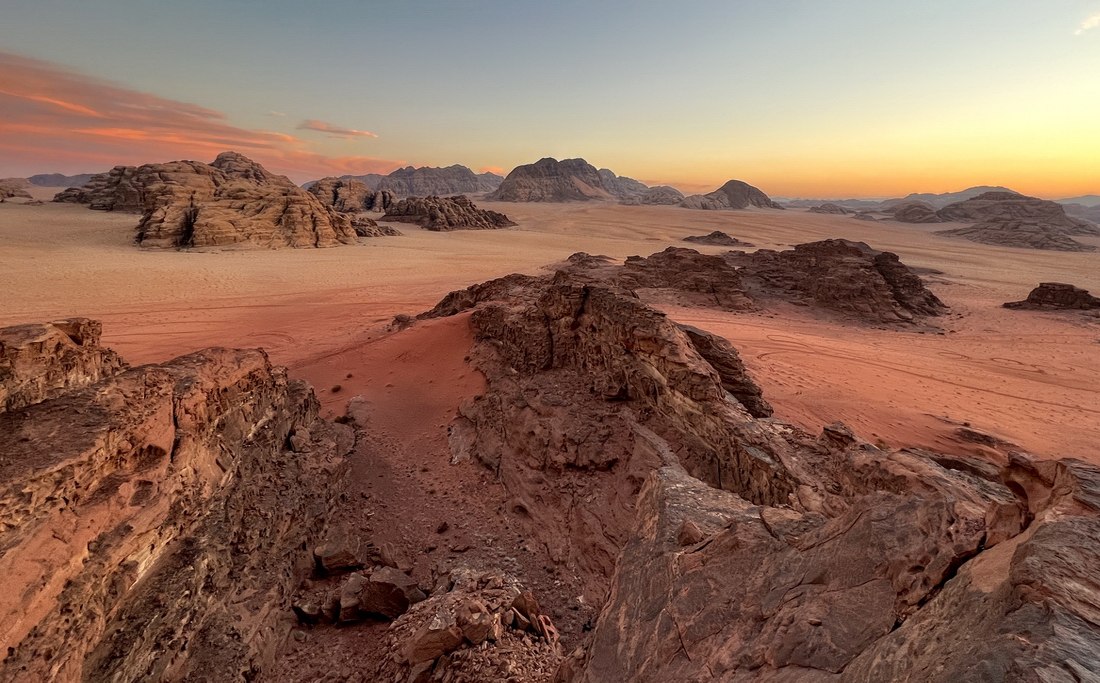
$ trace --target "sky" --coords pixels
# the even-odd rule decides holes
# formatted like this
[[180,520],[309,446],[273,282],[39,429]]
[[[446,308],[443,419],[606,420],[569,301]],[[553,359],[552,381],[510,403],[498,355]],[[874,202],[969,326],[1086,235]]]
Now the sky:
[[211,160],[222,150],[235,149],[300,182],[328,175],[386,172],[405,165],[451,165],[503,172],[546,156],[583,159],[650,184],[670,184],[688,192],[711,191],[733,177],[756,185],[772,196],[838,198],[950,191],[987,183],[1049,198],[1100,192],[1100,0],[924,0],[918,3],[875,0],[623,0],[327,1],[323,3],[280,0],[4,0],[0,15],[0,177],[47,172],[99,172],[115,165],[187,159]]

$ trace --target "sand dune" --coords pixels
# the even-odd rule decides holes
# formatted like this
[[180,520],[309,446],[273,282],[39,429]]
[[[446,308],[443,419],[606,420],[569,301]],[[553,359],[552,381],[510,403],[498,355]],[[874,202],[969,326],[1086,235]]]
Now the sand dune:
[[[720,230],[768,249],[831,237],[859,240],[898,253],[907,264],[943,270],[931,287],[953,310],[940,335],[856,328],[817,320],[797,307],[783,314],[721,314],[707,310],[674,310],[675,318],[724,334],[741,350],[779,416],[811,428],[842,418],[868,439],[923,444],[951,451],[981,448],[953,438],[954,422],[966,422],[1041,455],[1100,458],[1089,451],[1100,435],[1100,323],[1082,315],[1004,311],[1000,303],[1023,298],[1038,281],[1058,280],[1100,292],[1100,255],[1001,248],[947,239],[930,233],[952,225],[917,226],[795,211],[696,212],[661,206],[492,204],[484,207],[507,212],[520,226],[509,230],[442,234],[405,227],[405,237],[371,239],[361,245],[322,250],[182,253],[142,251],[131,244],[134,215],[95,212],[73,205],[0,204],[0,325],[80,314],[104,320],[104,341],[133,362],[159,361],[206,345],[257,346],[315,383],[329,410],[337,413],[366,377],[345,381],[333,361],[364,343],[381,339],[393,314],[424,311],[450,290],[512,272],[533,272],[578,250],[620,257],[656,252],[686,236]],[[342,382],[350,386],[330,397],[331,385]],[[699,247],[720,254],[722,247]]]

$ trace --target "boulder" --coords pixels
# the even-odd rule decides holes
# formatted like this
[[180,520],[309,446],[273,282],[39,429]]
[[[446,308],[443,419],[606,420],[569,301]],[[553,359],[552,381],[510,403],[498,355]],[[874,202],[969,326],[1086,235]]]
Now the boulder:
[[1038,310],[1049,309],[1062,309],[1079,310],[1100,309],[1100,298],[1091,296],[1088,291],[1069,284],[1062,283],[1046,282],[1033,289],[1024,301],[1010,302],[1004,304],[1005,308]]

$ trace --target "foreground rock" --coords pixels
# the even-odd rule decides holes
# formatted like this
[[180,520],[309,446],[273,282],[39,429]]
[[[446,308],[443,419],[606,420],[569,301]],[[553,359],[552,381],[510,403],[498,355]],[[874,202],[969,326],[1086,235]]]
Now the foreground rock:
[[781,205],[771,200],[763,191],[740,180],[731,180],[716,191],[703,195],[693,195],[684,199],[679,205],[685,208],[712,210],[735,209],[743,209],[751,207],[778,209],[784,209]]
[[497,190],[486,196],[486,200],[514,202],[557,202],[628,199],[641,201],[650,188],[635,180],[618,176],[608,169],[597,169],[583,159],[567,159],[559,161],[548,157],[531,164],[518,166],[509,173]]
[[[450,300],[470,302],[476,345],[470,357],[489,382],[485,393],[464,403],[452,427],[452,448],[496,473],[517,519],[527,521],[526,538],[545,544],[560,569],[609,590],[590,641],[560,665],[556,681],[691,681],[1084,680],[1100,676],[1100,632],[1094,623],[1099,552],[1092,541],[1100,532],[1100,469],[1075,460],[1034,461],[1021,454],[1004,453],[1004,464],[913,449],[885,450],[865,443],[842,425],[830,425],[816,438],[788,424],[754,417],[692,334],[621,288],[582,279],[564,269],[552,276],[507,278]],[[436,632],[452,623],[440,614]]]
[[346,428],[318,419],[319,404],[307,384],[291,380],[259,350],[208,349],[162,364],[126,369],[113,353],[96,345],[97,324],[84,320],[14,328],[0,330],[6,355],[14,347],[17,385],[37,388],[0,414],[0,566],[6,589],[0,600],[0,680],[247,680],[268,665],[289,627],[279,616],[289,609],[290,593],[312,566],[299,547],[312,545],[322,533],[346,466],[342,456],[351,440]]
[[31,185],[26,179],[20,178],[8,178],[4,179],[0,179],[0,201],[13,198],[32,199],[32,196],[27,189]]
[[388,208],[383,220],[415,223],[428,230],[435,231],[446,231],[464,229],[497,229],[517,225],[504,214],[486,209],[480,209],[468,198],[462,195],[451,197],[437,197],[411,198],[400,200]]
[[1088,291],[1069,284],[1048,282],[1042,283],[1030,292],[1026,300],[1004,303],[1005,308],[1041,310],[1048,309],[1060,309],[1081,310],[1100,309],[1100,298],[1090,295]]
[[[54,201],[84,203],[97,210],[142,212],[136,233],[137,244],[148,247],[171,248],[238,246],[274,248],[289,247],[325,247],[354,243],[358,235],[353,218],[325,205],[314,195],[299,188],[286,178],[272,174],[258,164],[235,152],[224,152],[210,164],[192,161],[181,161],[136,167],[120,166],[96,176],[83,188],[72,188],[57,195]],[[370,223],[359,225],[358,232],[370,233]]]
[[706,235],[698,236],[690,236],[683,238],[683,242],[715,246],[726,246],[749,247],[755,246],[753,244],[739,240],[722,231],[716,230]]
[[773,297],[832,310],[870,322],[890,324],[919,322],[927,317],[941,315],[948,309],[924,284],[920,277],[901,262],[896,254],[876,251],[864,243],[835,239],[798,245],[794,249],[780,252],[762,249],[751,253],[731,252],[725,258],[736,267],[748,293],[759,300]]

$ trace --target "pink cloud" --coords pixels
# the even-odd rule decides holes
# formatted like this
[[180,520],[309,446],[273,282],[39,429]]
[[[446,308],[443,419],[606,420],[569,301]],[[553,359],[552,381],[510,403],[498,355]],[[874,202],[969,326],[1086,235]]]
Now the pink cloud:
[[332,137],[350,138],[361,137],[377,138],[378,136],[373,132],[342,127],[337,125],[318,120],[309,119],[301,122],[296,128],[300,130],[306,130],[322,132]]
[[220,111],[139,91],[85,75],[62,66],[0,51],[0,152],[0,177],[24,175],[37,172],[84,172],[107,169],[115,165],[190,159],[211,160],[222,151],[233,149],[254,158],[272,170],[300,181],[330,174],[387,172],[404,165],[403,161],[357,156],[332,157],[312,151],[307,142],[287,133],[250,129],[232,125]]

